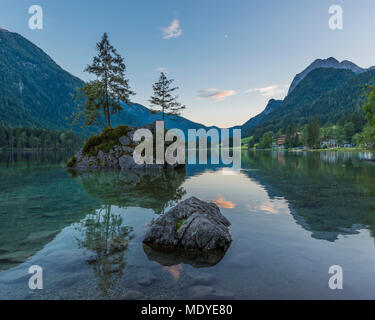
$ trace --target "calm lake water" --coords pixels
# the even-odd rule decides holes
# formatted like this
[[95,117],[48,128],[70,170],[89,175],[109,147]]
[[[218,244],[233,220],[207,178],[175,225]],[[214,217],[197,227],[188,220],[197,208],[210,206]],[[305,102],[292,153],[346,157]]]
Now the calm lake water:
[[[154,299],[187,299],[201,297],[208,289],[216,298],[254,299],[375,299],[375,165],[359,159],[372,156],[367,153],[311,153],[251,152],[244,151],[242,155],[242,170],[236,175],[224,175],[222,166],[188,166],[184,171],[150,172],[119,172],[115,171],[81,174],[66,171],[63,166],[68,156],[53,153],[33,154],[18,154],[0,153],[0,299],[114,299],[131,298]],[[142,242],[149,223],[178,202],[191,196],[218,203],[223,214],[231,221],[232,245],[219,263],[199,268],[173,260],[167,261],[145,252]],[[44,290],[31,291],[28,286],[29,277],[28,270],[31,265],[40,265],[44,271]],[[344,285],[343,290],[329,290],[329,268],[332,264],[342,266]]]

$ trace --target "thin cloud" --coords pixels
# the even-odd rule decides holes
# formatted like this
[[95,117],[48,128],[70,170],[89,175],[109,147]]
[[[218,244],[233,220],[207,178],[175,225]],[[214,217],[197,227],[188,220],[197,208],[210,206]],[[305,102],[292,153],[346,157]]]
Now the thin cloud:
[[205,89],[200,91],[198,95],[198,98],[215,100],[217,101],[221,101],[237,93],[233,90],[227,90],[219,91],[218,89],[210,88],[209,89]]
[[260,88],[256,88],[247,90],[246,93],[258,93],[264,97],[268,98],[272,98],[281,97],[285,96],[287,88],[286,86],[275,85],[271,85],[271,86]]
[[181,36],[182,34],[182,30],[178,19],[174,19],[171,24],[167,27],[162,29],[163,33],[163,39],[168,39],[177,38]]
[[261,204],[257,206],[253,206],[249,205],[245,206],[251,211],[262,212],[268,214],[282,214],[286,212],[287,205],[283,200],[282,202],[278,201],[279,202],[266,202]]
[[220,197],[217,199],[211,201],[216,204],[220,207],[225,208],[232,209],[236,207],[235,203],[234,203],[231,201],[224,199],[226,198]]

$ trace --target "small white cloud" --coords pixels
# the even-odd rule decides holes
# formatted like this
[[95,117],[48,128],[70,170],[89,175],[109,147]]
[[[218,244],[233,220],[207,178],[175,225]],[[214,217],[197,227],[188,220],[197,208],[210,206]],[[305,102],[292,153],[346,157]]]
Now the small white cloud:
[[269,98],[279,98],[285,96],[287,90],[287,86],[273,85],[267,87],[250,89],[246,90],[246,93],[258,93],[264,97]]
[[221,101],[237,93],[233,90],[226,90],[220,91],[217,89],[213,88],[209,88],[207,89],[201,90],[198,95],[198,98],[205,99],[210,99],[218,101]]
[[162,29],[163,33],[163,38],[166,39],[177,38],[181,36],[182,34],[182,30],[178,19],[174,19],[171,24],[167,27]]

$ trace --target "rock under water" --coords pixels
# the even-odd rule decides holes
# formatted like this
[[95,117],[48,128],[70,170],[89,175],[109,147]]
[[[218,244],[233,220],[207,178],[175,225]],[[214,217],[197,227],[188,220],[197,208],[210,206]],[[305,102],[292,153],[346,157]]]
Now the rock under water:
[[230,245],[232,240],[229,230],[230,223],[221,213],[219,208],[216,204],[203,201],[195,197],[191,197],[176,206],[153,222],[144,239],[144,249],[149,258],[158,262],[164,265],[172,265],[181,262],[199,266],[213,265],[219,262],[225,254]]

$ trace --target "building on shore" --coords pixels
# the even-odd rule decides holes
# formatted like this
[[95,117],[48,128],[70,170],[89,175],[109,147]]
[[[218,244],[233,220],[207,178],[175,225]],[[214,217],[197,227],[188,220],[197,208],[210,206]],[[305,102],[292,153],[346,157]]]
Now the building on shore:
[[338,147],[338,144],[336,139],[335,138],[331,138],[321,142],[321,147],[323,148],[325,146],[328,148],[334,148]]
[[286,140],[286,136],[284,135],[277,138],[277,146],[280,148],[284,148],[284,147]]

